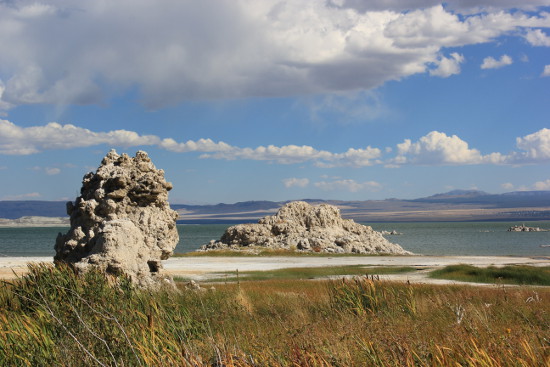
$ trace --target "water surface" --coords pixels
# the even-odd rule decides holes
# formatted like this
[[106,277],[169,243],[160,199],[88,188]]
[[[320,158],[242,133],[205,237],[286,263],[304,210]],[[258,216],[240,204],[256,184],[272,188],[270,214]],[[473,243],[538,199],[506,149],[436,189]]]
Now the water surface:
[[[550,232],[506,232],[510,226],[522,223],[514,222],[424,222],[420,223],[379,223],[371,224],[375,230],[399,231],[403,235],[385,236],[392,242],[400,244],[405,249],[419,254],[430,255],[502,255],[525,256],[550,256],[550,247],[544,248],[539,246],[550,244]],[[66,233],[69,228],[63,227],[36,228],[0,228],[0,256],[54,256],[55,238],[59,232]],[[174,251],[182,253],[192,251],[214,239],[218,240],[229,225],[221,224],[210,225],[202,224],[200,225],[177,225],[181,240]],[[525,222],[526,225],[550,229],[550,222]]]

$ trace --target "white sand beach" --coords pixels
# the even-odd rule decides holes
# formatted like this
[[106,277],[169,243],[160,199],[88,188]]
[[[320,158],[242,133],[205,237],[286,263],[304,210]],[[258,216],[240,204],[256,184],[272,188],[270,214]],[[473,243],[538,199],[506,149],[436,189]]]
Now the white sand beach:
[[[174,257],[162,262],[167,272],[174,276],[179,276],[199,281],[214,277],[223,276],[224,273],[237,270],[241,271],[268,270],[297,267],[316,267],[346,265],[385,266],[409,266],[419,268],[436,268],[454,264],[467,264],[484,267],[492,265],[499,266],[519,264],[537,266],[550,266],[550,257],[519,257],[497,256],[371,256],[359,257],[348,257]],[[28,262],[52,262],[52,257],[2,257],[0,261],[0,278],[11,278],[25,273]],[[398,280],[425,283],[451,283],[448,281],[431,279],[426,277],[426,272],[417,272],[404,274],[384,275],[384,279]]]

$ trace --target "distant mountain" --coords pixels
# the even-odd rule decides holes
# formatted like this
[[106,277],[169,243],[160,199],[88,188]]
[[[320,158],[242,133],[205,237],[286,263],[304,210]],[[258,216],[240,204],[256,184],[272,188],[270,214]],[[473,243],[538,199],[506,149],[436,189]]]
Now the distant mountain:
[[524,198],[525,197],[529,197],[542,198],[550,196],[550,191],[513,191],[515,192],[510,192],[502,194],[502,196],[511,197],[520,197]]
[[468,198],[491,195],[483,191],[475,190],[453,190],[448,192],[436,194],[425,198],[416,199],[416,201],[423,200],[442,200],[454,198]]
[[[389,199],[383,200],[349,201],[314,199],[303,199],[314,205],[324,203],[338,206],[345,217],[365,222],[369,221],[464,220],[513,220],[517,219],[550,220],[550,191],[522,191],[499,194],[491,194],[476,190],[454,190],[447,192],[412,200]],[[255,221],[263,216],[273,214],[280,207],[289,201],[276,202],[272,201],[246,201],[232,204],[198,205],[173,204],[172,208],[180,214],[179,222],[192,223],[240,223],[248,221]],[[58,201],[0,201],[0,218],[17,219],[25,216],[66,217],[66,202]]]
[[223,203],[212,205],[196,205],[174,204],[171,205],[172,209],[177,210],[181,210],[192,211],[196,214],[209,213],[213,212],[222,214],[226,213],[243,212],[251,212],[275,209],[281,206],[281,204],[277,202],[267,201],[247,201],[245,202],[239,202],[232,204],[227,204]]
[[66,201],[0,201],[0,218],[11,219],[16,219],[27,216],[59,217],[63,217],[67,216],[66,209]]
[[537,207],[541,207],[550,206],[550,191],[519,191],[500,194],[489,194],[485,192],[476,190],[455,190],[445,193],[437,194],[432,196],[411,200],[412,202],[433,203],[464,204],[473,204],[499,208]]

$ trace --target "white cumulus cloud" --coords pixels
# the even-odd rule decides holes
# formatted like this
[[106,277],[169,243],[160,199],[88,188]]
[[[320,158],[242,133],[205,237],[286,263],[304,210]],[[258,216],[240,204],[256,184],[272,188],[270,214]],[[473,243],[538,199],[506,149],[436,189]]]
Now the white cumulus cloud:
[[47,150],[68,149],[101,145],[113,147],[155,146],[175,153],[198,152],[204,153],[199,157],[204,158],[233,160],[240,159],[277,162],[283,164],[310,162],[323,167],[349,166],[358,167],[368,166],[376,163],[381,154],[380,149],[368,146],[364,148],[350,148],[345,152],[337,153],[321,150],[305,145],[300,146],[294,145],[278,146],[238,147],[222,142],[215,142],[210,139],[191,140],[184,142],[178,142],[172,138],[161,138],[154,135],[141,135],[133,131],[123,130],[116,130],[105,132],[96,132],[69,124],[64,125],[54,122],[41,126],[21,127],[7,120],[0,120],[0,154],[9,155],[25,155],[38,153]]
[[286,188],[297,187],[299,187],[303,188],[308,186],[309,184],[309,179],[305,178],[287,178],[282,180],[283,183]]
[[522,137],[516,138],[516,146],[523,152],[514,152],[506,159],[511,163],[537,163],[550,161],[550,129],[544,128],[536,132]]
[[415,142],[413,142],[409,139],[405,139],[404,142],[397,145],[398,155],[389,163],[398,165],[407,164],[438,165],[462,165],[488,163],[502,163],[504,158],[500,153],[494,153],[487,155],[482,155],[479,150],[470,148],[467,142],[455,135],[449,136],[442,132],[432,131]]
[[550,76],[550,65],[545,65],[544,69],[541,75],[542,77],[546,77]]
[[536,46],[541,46],[550,47],[550,36],[549,36],[541,30],[540,29],[537,29],[533,30],[528,30],[525,36],[526,39],[531,45]]
[[116,130],[108,132],[96,132],[69,124],[64,125],[54,122],[49,123],[44,126],[20,127],[9,121],[0,119],[0,154],[15,155],[24,155],[37,153],[45,150],[66,149],[93,146],[101,144],[105,144],[115,146],[127,147],[141,145],[158,145],[161,141],[158,137],[150,135],[142,136],[133,131],[121,130]]
[[[398,167],[404,165],[460,165],[483,164],[538,164],[550,161],[550,129],[544,128],[534,133],[516,138],[516,151],[506,154],[495,152],[483,155],[478,149],[470,148],[468,143],[455,135],[448,136],[445,132],[433,131],[415,141],[407,138],[394,149],[384,149],[368,146],[361,148],[349,148],[343,152],[335,152],[320,150],[308,145],[298,145],[243,147],[234,146],[221,141],[216,142],[208,138],[179,142],[172,138],[162,138],[155,135],[141,135],[136,132],[127,130],[115,130],[103,132],[97,132],[70,124],[63,125],[55,122],[40,126],[21,127],[7,120],[0,119],[0,155],[25,155],[34,154],[48,150],[63,150],[102,145],[125,148],[140,146],[151,146],[177,153],[201,152],[199,157],[205,159],[244,160],[266,161],[282,164],[294,164],[308,162],[320,168],[347,167],[359,168],[375,165],[384,164],[388,167]],[[44,172],[51,175],[60,173],[60,168],[47,168]],[[395,156],[391,158],[383,157],[395,152]]]
[[443,56],[436,62],[437,68],[430,70],[430,75],[432,75],[446,78],[452,75],[459,74],[461,70],[460,65],[464,60],[464,56],[460,54],[456,53],[452,53],[450,59]]
[[383,187],[379,182],[373,181],[358,182],[352,179],[342,179],[344,180],[326,181],[321,181],[314,184],[319,189],[327,191],[335,191],[340,190],[352,192],[365,191],[363,190],[372,191],[378,191]]
[[493,69],[500,68],[504,66],[511,65],[513,62],[511,57],[507,55],[502,55],[498,60],[492,57],[486,57],[483,61],[482,66],[481,64],[481,69]]
[[[438,1],[429,0],[401,1],[338,1],[315,0],[301,1],[269,0],[165,0],[158,2],[145,0],[81,1],[60,0],[45,2],[12,0],[0,2],[0,66],[0,109],[6,110],[22,104],[89,104],[100,103],[128,90],[137,89],[144,104],[153,109],[189,100],[328,94],[373,89],[387,82],[431,70],[431,75],[446,76],[458,73],[461,61],[458,54],[448,57],[440,56],[445,48],[492,42],[502,35],[523,36],[526,30],[550,27],[550,15],[535,8],[546,0],[514,2],[476,1],[450,1],[444,6]],[[540,36],[532,30],[530,38]]]

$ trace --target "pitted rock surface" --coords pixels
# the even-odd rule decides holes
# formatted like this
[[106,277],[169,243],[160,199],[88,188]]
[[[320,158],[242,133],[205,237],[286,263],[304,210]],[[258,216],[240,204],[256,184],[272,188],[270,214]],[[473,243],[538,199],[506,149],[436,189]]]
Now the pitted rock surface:
[[276,215],[264,217],[254,224],[242,224],[230,227],[225,232],[219,241],[212,241],[208,244],[202,246],[200,250],[211,250],[224,249],[245,250],[261,248],[296,250],[300,251],[340,253],[385,254],[411,254],[400,246],[390,242],[380,233],[375,231],[369,226],[359,224],[350,219],[343,219],[338,208],[331,205],[322,204],[318,206],[312,206],[305,202],[298,201],[289,203],[282,207]]
[[110,274],[117,275],[125,274],[139,287],[156,287],[164,281],[171,282],[171,279],[163,274],[161,260],[167,259],[172,253],[179,240],[176,224],[177,212],[171,209],[168,202],[168,192],[173,186],[164,179],[164,171],[156,168],[146,153],[139,150],[133,158],[125,154],[119,155],[112,149],[105,157],[95,173],[91,172],[84,176],[80,196],[73,202],[67,202],[67,212],[70,217],[71,229],[64,235],[59,233],[55,246],[56,254],[53,260],[73,264],[78,271],[85,271],[90,267],[96,267]]

